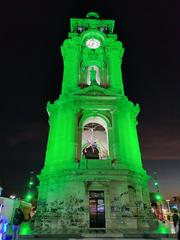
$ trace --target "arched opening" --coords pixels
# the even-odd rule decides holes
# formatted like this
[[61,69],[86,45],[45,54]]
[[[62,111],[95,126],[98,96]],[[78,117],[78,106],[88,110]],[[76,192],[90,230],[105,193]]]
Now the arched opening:
[[82,155],[84,155],[86,159],[107,159],[109,155],[109,151],[108,136],[107,124],[104,119],[101,119],[103,118],[96,116],[98,117],[90,117],[84,121],[82,128]]
[[87,85],[98,84],[99,86],[101,82],[100,79],[100,74],[99,67],[95,66],[97,65],[91,65],[93,66],[88,66],[87,69]]
[[99,62],[92,60],[94,61],[88,60],[90,61],[81,62],[79,70],[79,80],[78,85],[82,88],[93,85],[98,85],[102,87],[106,88],[110,85],[108,84],[107,67],[107,63],[105,62]]

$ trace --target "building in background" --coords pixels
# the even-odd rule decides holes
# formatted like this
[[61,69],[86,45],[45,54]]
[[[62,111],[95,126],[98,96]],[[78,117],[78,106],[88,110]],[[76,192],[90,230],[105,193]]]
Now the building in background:
[[170,200],[169,201],[169,206],[171,210],[171,211],[176,210],[178,210],[180,213],[180,194],[176,196],[172,196]]
[[158,180],[158,176],[157,172],[154,172],[152,178],[153,180],[154,192],[151,192],[150,194],[150,198],[152,209],[153,212],[157,219],[164,222],[165,218],[165,211],[166,207],[164,203],[166,203],[164,197],[160,192],[160,188]]
[[122,80],[121,65],[124,49],[114,32],[114,20],[99,19],[98,13],[90,12],[82,19],[71,19],[70,24],[71,29],[61,48],[64,62],[64,71],[61,96],[53,103],[48,103],[47,107],[50,127],[44,167],[39,175],[38,202],[34,228],[36,232],[48,233],[77,232],[92,230],[111,230],[119,232],[124,229],[144,229],[152,227],[153,223],[150,202],[148,185],[149,177],[143,167],[137,132],[137,116],[139,112],[139,105],[134,105],[125,94]]
[[25,219],[29,219],[29,213],[31,212],[32,204],[24,201],[23,200],[7,198],[5,197],[0,197],[0,216],[4,216],[8,219],[8,223],[11,223],[12,225],[12,221],[14,214],[16,208],[21,207],[21,208],[23,211]]

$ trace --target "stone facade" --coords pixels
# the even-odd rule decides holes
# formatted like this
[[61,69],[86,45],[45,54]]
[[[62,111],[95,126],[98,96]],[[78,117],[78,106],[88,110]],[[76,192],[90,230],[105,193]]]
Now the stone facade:
[[[106,231],[112,231],[116,232],[128,229],[135,230],[139,229],[141,230],[153,227],[154,223],[150,207],[148,187],[147,185],[148,179],[146,174],[138,174],[129,170],[102,169],[96,170],[87,168],[82,170],[80,169],[76,170],[57,172],[52,175],[40,176],[45,179],[45,181],[41,180],[44,184],[41,185],[41,191],[40,196],[44,196],[41,201],[39,200],[37,216],[36,215],[35,231],[41,233],[73,233],[86,232],[90,230],[89,223],[89,191],[104,191],[105,213],[105,218],[106,222],[105,227]],[[93,164],[96,165],[94,161],[100,161],[98,160],[93,160]],[[104,165],[104,159],[100,162]]]
[[[124,50],[121,43],[113,33],[114,21],[96,19],[98,15],[90,12],[85,19],[71,19],[71,32],[61,48],[64,61],[64,72],[61,96],[52,104],[48,102],[47,109],[49,116],[49,133],[45,163],[39,177],[40,181],[37,212],[34,225],[34,231],[42,233],[86,232],[90,230],[121,231],[128,229],[135,230],[149,228],[153,225],[149,198],[148,183],[149,177],[143,167],[137,133],[137,122],[136,118],[139,112],[139,105],[134,105],[124,94],[121,70],[120,66]],[[87,149],[91,151],[91,159],[86,155]],[[96,148],[96,156],[93,152]]]

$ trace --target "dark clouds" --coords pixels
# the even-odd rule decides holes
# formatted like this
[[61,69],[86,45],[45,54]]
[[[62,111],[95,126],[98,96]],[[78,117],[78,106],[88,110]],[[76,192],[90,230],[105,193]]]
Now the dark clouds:
[[46,125],[42,122],[35,123],[29,122],[31,123],[18,124],[13,128],[1,130],[1,178],[0,176],[1,184],[4,189],[4,194],[8,195],[12,193],[22,197],[25,193],[27,189],[27,185],[29,180],[30,171],[34,171],[37,175],[39,173],[44,164],[45,152],[48,134],[48,124]]
[[150,188],[150,191],[154,191],[153,178],[154,172],[157,172],[158,174],[158,179],[160,192],[163,194],[166,199],[168,199],[173,196],[176,196],[180,194],[180,176],[179,172],[180,166],[180,161],[178,160],[168,160],[168,159],[164,161],[160,160],[153,161],[149,160],[144,160],[143,162],[144,166],[148,173],[151,177],[149,184]]
[[165,125],[167,126],[165,126],[159,122],[157,122],[155,126],[155,124],[148,125],[141,125],[139,128],[139,135],[140,143],[142,150],[142,157],[143,159],[154,160],[180,160],[180,125],[175,124],[171,126]]

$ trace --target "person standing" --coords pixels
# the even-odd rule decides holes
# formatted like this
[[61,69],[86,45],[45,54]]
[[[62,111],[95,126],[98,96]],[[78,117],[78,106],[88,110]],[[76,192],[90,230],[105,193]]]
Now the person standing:
[[13,231],[12,240],[17,240],[19,239],[20,227],[20,226],[23,221],[27,221],[31,218],[30,217],[29,215],[29,219],[25,220],[24,215],[24,214],[21,208],[20,207],[15,209],[15,213],[13,219]]
[[173,223],[175,231],[176,231],[176,227],[179,221],[179,218],[177,210],[174,210],[174,212],[172,216]]
[[[5,240],[6,238],[7,231],[9,222],[8,218],[4,215],[0,215],[0,240]],[[4,206],[5,205],[1,206],[4,207]]]
[[7,229],[8,223],[8,219],[4,216],[0,216],[0,240],[5,240],[6,238]]
[[179,218],[178,227],[179,225],[178,232],[178,240],[180,240],[180,211],[179,213]]

